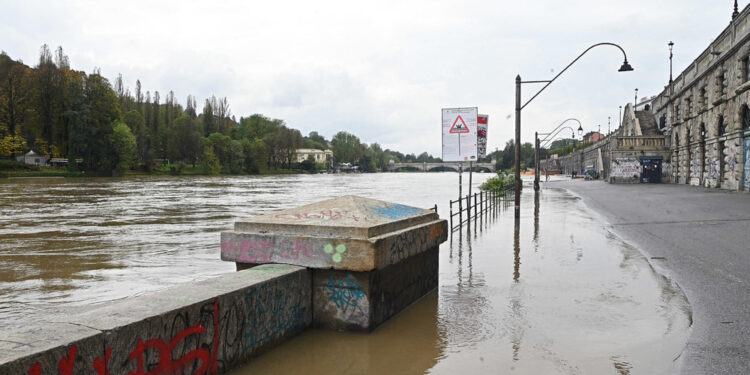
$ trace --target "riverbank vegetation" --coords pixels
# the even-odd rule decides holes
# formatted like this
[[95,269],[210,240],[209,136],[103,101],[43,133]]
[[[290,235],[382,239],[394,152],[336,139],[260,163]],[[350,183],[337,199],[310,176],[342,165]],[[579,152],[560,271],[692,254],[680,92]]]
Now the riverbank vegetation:
[[[189,94],[182,106],[171,90],[165,94],[144,89],[139,79],[133,90],[125,86],[120,74],[112,85],[97,68],[90,74],[72,69],[68,57],[60,46],[53,52],[45,44],[40,51],[39,61],[32,67],[11,58],[4,52],[0,53],[0,158],[12,159],[31,150],[49,160],[55,158],[58,168],[50,168],[49,172],[108,176],[128,174],[210,174],[313,173],[333,167],[330,163],[319,163],[314,160],[297,161],[297,150],[305,148],[332,150],[335,162],[358,165],[360,171],[372,172],[382,170],[390,160],[397,162],[432,162],[441,160],[426,153],[417,156],[383,148],[377,143],[368,145],[353,134],[343,131],[336,134],[329,140],[314,131],[304,137],[299,130],[288,127],[283,120],[271,118],[258,114],[237,118],[233,115],[227,97],[210,96],[200,106],[196,97]],[[3,174],[31,174],[47,170],[43,167],[38,169],[4,169]]]

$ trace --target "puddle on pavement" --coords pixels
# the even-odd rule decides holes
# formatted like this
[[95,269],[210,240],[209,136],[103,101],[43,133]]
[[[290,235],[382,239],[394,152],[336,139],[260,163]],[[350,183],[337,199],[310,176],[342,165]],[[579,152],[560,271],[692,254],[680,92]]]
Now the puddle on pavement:
[[527,188],[522,200],[521,221],[514,221],[512,206],[507,206],[472,226],[456,233],[441,248],[439,289],[425,297],[369,335],[311,330],[252,360],[231,374],[278,374],[299,373],[322,374],[473,374],[496,373],[539,374],[650,374],[676,373],[679,367],[679,357],[689,335],[691,314],[687,299],[676,284],[656,272],[640,253],[606,230],[604,224],[587,213],[576,198],[560,190],[543,190],[537,200]]

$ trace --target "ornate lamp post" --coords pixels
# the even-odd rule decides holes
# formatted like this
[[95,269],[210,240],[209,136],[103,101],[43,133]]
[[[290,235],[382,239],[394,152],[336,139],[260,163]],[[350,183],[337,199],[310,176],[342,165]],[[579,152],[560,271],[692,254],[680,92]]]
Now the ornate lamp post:
[[[628,63],[625,51],[617,44],[606,42],[593,44],[585,50],[554,77],[550,80],[534,81],[522,81],[521,76],[517,74],[516,81],[515,130],[515,169],[514,173],[515,181],[515,218],[520,218],[520,193],[521,189],[520,172],[521,124],[521,111],[543,91],[572,65],[576,62],[586,53],[594,47],[605,45],[613,46],[621,50],[624,57],[624,62],[618,70],[620,72],[633,71],[632,66]],[[521,85],[524,83],[546,83],[543,87],[532,96],[526,103],[522,104],[521,97]]]

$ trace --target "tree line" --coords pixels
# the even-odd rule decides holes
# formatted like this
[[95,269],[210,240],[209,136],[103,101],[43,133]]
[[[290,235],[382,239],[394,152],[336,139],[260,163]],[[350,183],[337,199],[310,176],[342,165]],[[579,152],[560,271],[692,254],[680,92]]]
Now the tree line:
[[[133,90],[124,86],[122,75],[118,75],[112,85],[97,68],[89,74],[71,69],[69,59],[60,46],[52,52],[47,45],[42,45],[38,62],[33,68],[11,58],[4,52],[0,53],[0,155],[10,157],[32,150],[48,157],[67,161],[68,168],[103,174],[122,173],[132,168],[148,172],[163,164],[198,167],[208,174],[229,173],[233,174],[260,173],[270,170],[301,168],[295,155],[300,148],[332,149],[335,162],[357,165],[364,171],[383,170],[388,162],[430,162],[441,161],[424,152],[418,156],[385,149],[376,143],[368,145],[349,132],[340,131],[329,140],[314,131],[304,136],[296,129],[288,127],[283,120],[270,118],[259,114],[237,118],[233,115],[227,98],[212,96],[204,101],[201,109],[195,96],[188,95],[183,107],[171,91],[163,95],[158,91],[145,91],[138,79]],[[314,169],[309,160],[302,164]]]

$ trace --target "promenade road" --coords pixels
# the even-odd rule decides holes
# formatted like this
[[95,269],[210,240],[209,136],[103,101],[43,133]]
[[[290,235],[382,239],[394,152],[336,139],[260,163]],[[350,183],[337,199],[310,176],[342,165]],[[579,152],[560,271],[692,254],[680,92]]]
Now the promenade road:
[[672,184],[613,185],[600,181],[554,181],[545,184],[545,188],[564,188],[581,197],[588,208],[602,215],[616,233],[641,250],[650,260],[654,266],[676,281],[685,291],[693,311],[693,330],[681,358],[683,374],[749,374],[750,368],[750,195],[692,186]]

